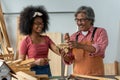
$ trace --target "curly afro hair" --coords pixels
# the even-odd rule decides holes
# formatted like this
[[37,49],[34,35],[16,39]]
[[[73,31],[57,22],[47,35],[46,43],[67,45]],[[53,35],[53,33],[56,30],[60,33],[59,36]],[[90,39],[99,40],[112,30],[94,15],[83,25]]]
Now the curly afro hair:
[[22,10],[20,14],[19,27],[20,33],[21,33],[25,35],[30,35],[32,32],[32,28],[34,19],[39,16],[34,17],[32,16],[36,13],[34,12],[38,12],[42,14],[43,15],[38,17],[41,17],[43,19],[44,27],[42,31],[42,33],[47,31],[48,30],[49,18],[48,14],[45,8],[43,7],[45,6],[29,6],[25,8],[24,7],[23,12]]

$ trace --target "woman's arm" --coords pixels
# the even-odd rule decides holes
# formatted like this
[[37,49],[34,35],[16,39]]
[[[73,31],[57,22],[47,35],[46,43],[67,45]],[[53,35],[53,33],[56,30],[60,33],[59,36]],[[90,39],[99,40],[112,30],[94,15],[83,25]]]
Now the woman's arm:
[[24,60],[26,59],[26,55],[22,54],[19,53],[19,57],[17,58]]
[[61,49],[54,44],[51,45],[51,50],[62,57],[62,58],[66,64],[71,64],[73,62],[74,58],[74,57],[69,49],[67,53],[66,52],[64,49]]

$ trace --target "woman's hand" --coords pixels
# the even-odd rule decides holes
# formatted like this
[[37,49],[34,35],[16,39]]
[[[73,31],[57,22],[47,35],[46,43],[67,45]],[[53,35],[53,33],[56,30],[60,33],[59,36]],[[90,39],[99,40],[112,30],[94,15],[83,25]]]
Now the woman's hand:
[[72,54],[70,49],[68,53],[66,53],[64,49],[60,49],[62,50],[59,52],[61,52],[61,56],[64,60],[64,61],[68,62],[72,62],[70,61],[73,60],[73,57],[69,56]]
[[44,66],[43,65],[49,64],[47,63],[51,60],[47,58],[40,58],[38,59],[34,62],[36,65]]
[[70,39],[69,33],[65,33],[63,37],[65,43],[66,42],[67,43]]

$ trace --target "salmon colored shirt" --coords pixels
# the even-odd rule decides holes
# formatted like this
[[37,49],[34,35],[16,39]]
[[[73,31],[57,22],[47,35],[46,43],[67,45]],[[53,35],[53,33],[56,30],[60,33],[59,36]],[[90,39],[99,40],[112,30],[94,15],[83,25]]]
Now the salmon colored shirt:
[[30,58],[36,58],[34,59],[43,58],[47,58],[48,57],[48,53],[50,46],[50,44],[54,43],[53,42],[48,36],[44,36],[44,37],[46,41],[46,43],[38,44],[33,44],[31,39],[30,36],[26,36],[22,41],[20,45],[19,53],[22,54],[27,55],[29,59]]

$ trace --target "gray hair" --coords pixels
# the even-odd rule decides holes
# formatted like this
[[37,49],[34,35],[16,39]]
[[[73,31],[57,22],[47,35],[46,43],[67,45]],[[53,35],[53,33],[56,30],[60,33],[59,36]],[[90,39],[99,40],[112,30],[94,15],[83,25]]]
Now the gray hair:
[[87,19],[92,20],[92,23],[91,23],[93,26],[95,18],[94,10],[90,7],[84,6],[80,6],[82,7],[79,7],[77,11],[75,12],[75,16],[76,18],[77,14],[81,13],[85,13],[87,18]]

